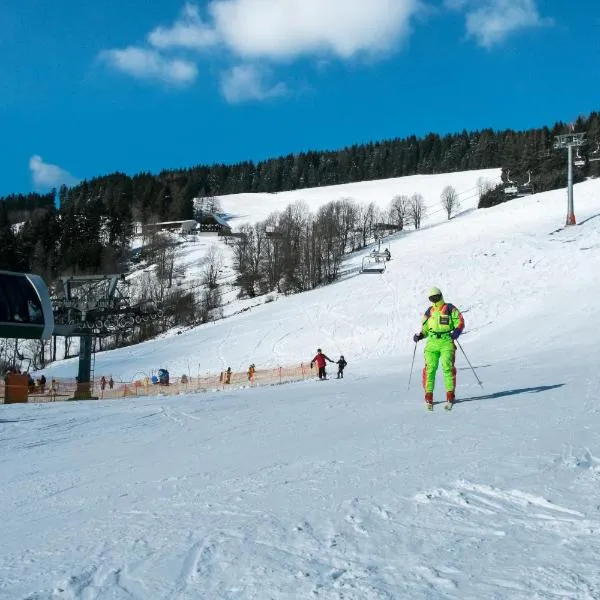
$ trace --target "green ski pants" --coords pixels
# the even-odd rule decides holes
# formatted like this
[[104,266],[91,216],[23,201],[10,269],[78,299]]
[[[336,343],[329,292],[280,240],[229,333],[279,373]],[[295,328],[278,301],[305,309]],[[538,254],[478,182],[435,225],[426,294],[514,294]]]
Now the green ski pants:
[[446,391],[455,391],[456,383],[456,378],[455,357],[456,349],[453,341],[448,337],[439,339],[435,338],[428,338],[424,352],[425,362],[425,366],[423,370],[423,386],[426,392],[433,392],[435,385],[435,379],[439,363],[441,363]]

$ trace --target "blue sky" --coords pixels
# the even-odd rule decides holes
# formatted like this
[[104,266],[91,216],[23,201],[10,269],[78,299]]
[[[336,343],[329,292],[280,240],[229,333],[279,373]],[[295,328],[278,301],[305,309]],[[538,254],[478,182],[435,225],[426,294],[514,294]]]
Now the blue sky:
[[0,14],[0,194],[37,190],[113,172],[157,171],[206,163],[257,160],[310,149],[334,149],[355,143],[433,131],[443,133],[487,127],[520,129],[567,121],[600,108],[600,6],[597,0],[412,0],[217,0],[190,2],[133,0],[71,1],[2,0]]

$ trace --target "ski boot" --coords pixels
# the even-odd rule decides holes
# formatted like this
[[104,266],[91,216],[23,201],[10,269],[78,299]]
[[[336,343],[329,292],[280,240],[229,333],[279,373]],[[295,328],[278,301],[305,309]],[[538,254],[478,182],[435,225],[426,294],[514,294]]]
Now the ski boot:
[[445,409],[448,410],[452,410],[453,405],[455,400],[455,396],[454,391],[447,391],[446,394],[446,400]]
[[433,411],[433,393],[428,391],[425,395],[425,405],[427,410],[432,411]]

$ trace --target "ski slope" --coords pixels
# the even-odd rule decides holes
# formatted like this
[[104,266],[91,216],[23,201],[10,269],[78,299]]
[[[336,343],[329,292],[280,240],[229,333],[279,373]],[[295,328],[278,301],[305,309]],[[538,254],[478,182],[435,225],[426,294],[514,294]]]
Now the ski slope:
[[[183,334],[97,356],[96,370],[123,375],[160,366],[186,371],[188,360],[201,365],[264,366],[310,359],[318,346],[335,359],[343,352],[348,362],[345,379],[166,398],[0,406],[0,483],[4,508],[0,531],[0,599],[297,599],[555,599],[599,600],[600,591],[600,379],[593,317],[600,288],[600,180],[591,180],[574,187],[578,226],[564,229],[565,190],[523,198],[488,210],[466,212],[449,222],[398,235],[390,243],[392,259],[384,276],[350,275],[333,285],[285,298]],[[418,382],[423,348],[419,346],[411,390],[407,389],[415,332],[431,285],[438,285],[464,313],[467,329],[460,341],[485,385],[482,390],[459,352],[458,402],[453,411],[425,412]],[[48,372],[71,375],[75,363],[67,361]],[[436,401],[443,396],[439,375]],[[348,269],[361,258],[349,256]]]
[[482,181],[494,186],[501,183],[501,169],[496,168],[430,175],[418,175],[311,188],[275,193],[247,193],[217,196],[222,211],[230,216],[229,224],[234,228],[244,224],[252,225],[267,218],[271,213],[285,209],[288,205],[297,202],[304,202],[311,212],[316,213],[320,207],[331,201],[350,200],[366,205],[372,202],[382,210],[388,210],[393,197],[400,195],[410,196],[415,193],[422,194],[424,204],[427,208],[426,224],[439,223],[446,218],[444,211],[440,204],[440,195],[446,186],[454,186],[463,211],[476,207],[479,199],[478,182]]
[[[412,335],[426,306],[425,291],[435,284],[445,291],[446,298],[464,311],[470,345],[493,336],[495,345],[511,346],[515,341],[496,332],[529,330],[531,319],[543,298],[552,302],[562,314],[568,306],[575,314],[586,314],[594,303],[593,297],[573,290],[591,279],[598,238],[596,220],[592,219],[575,229],[552,234],[564,221],[566,203],[564,189],[515,200],[494,208],[479,211],[467,210],[456,218],[427,227],[418,232],[407,231],[388,238],[392,257],[384,275],[361,275],[355,272],[365,252],[349,255],[342,270],[354,273],[334,284],[258,306],[252,310],[176,335],[97,355],[96,376],[111,374],[116,380],[131,381],[134,375],[164,367],[175,377],[183,373],[218,372],[230,366],[234,371],[245,370],[250,362],[261,368],[300,364],[310,360],[319,346],[333,359],[342,354],[355,364],[373,360],[378,371],[405,359],[412,351]],[[576,186],[577,210],[580,222],[600,212],[600,182],[593,180]],[[77,359],[56,363],[46,370],[49,374],[67,377],[77,372]],[[560,329],[552,327],[546,335],[563,343],[563,330],[579,326],[578,320],[568,320]]]

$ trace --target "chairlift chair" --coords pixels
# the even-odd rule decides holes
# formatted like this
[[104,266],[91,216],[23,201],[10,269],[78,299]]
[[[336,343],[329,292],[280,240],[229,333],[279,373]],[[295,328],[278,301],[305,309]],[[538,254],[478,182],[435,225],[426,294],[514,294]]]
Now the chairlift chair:
[[7,338],[34,339],[49,339],[54,331],[54,319],[49,291],[45,282],[37,275],[4,271],[0,271],[0,337]]
[[517,196],[521,197],[534,194],[533,193],[533,187],[531,183],[531,171],[528,171],[528,181],[523,184],[518,186],[518,191]]
[[366,274],[371,273],[378,274],[382,274],[386,269],[386,263],[385,254],[383,258],[371,252],[371,253],[363,257],[360,272]]
[[515,195],[518,193],[518,189],[514,182],[510,180],[510,169],[508,169],[507,172],[507,185],[503,190],[506,195]]
[[589,154],[588,159],[589,162],[593,162],[600,161],[600,143],[596,141],[596,149]]
[[576,156],[574,160],[574,165],[577,167],[581,167],[585,166],[585,159],[580,156],[579,149],[577,149],[576,154]]

